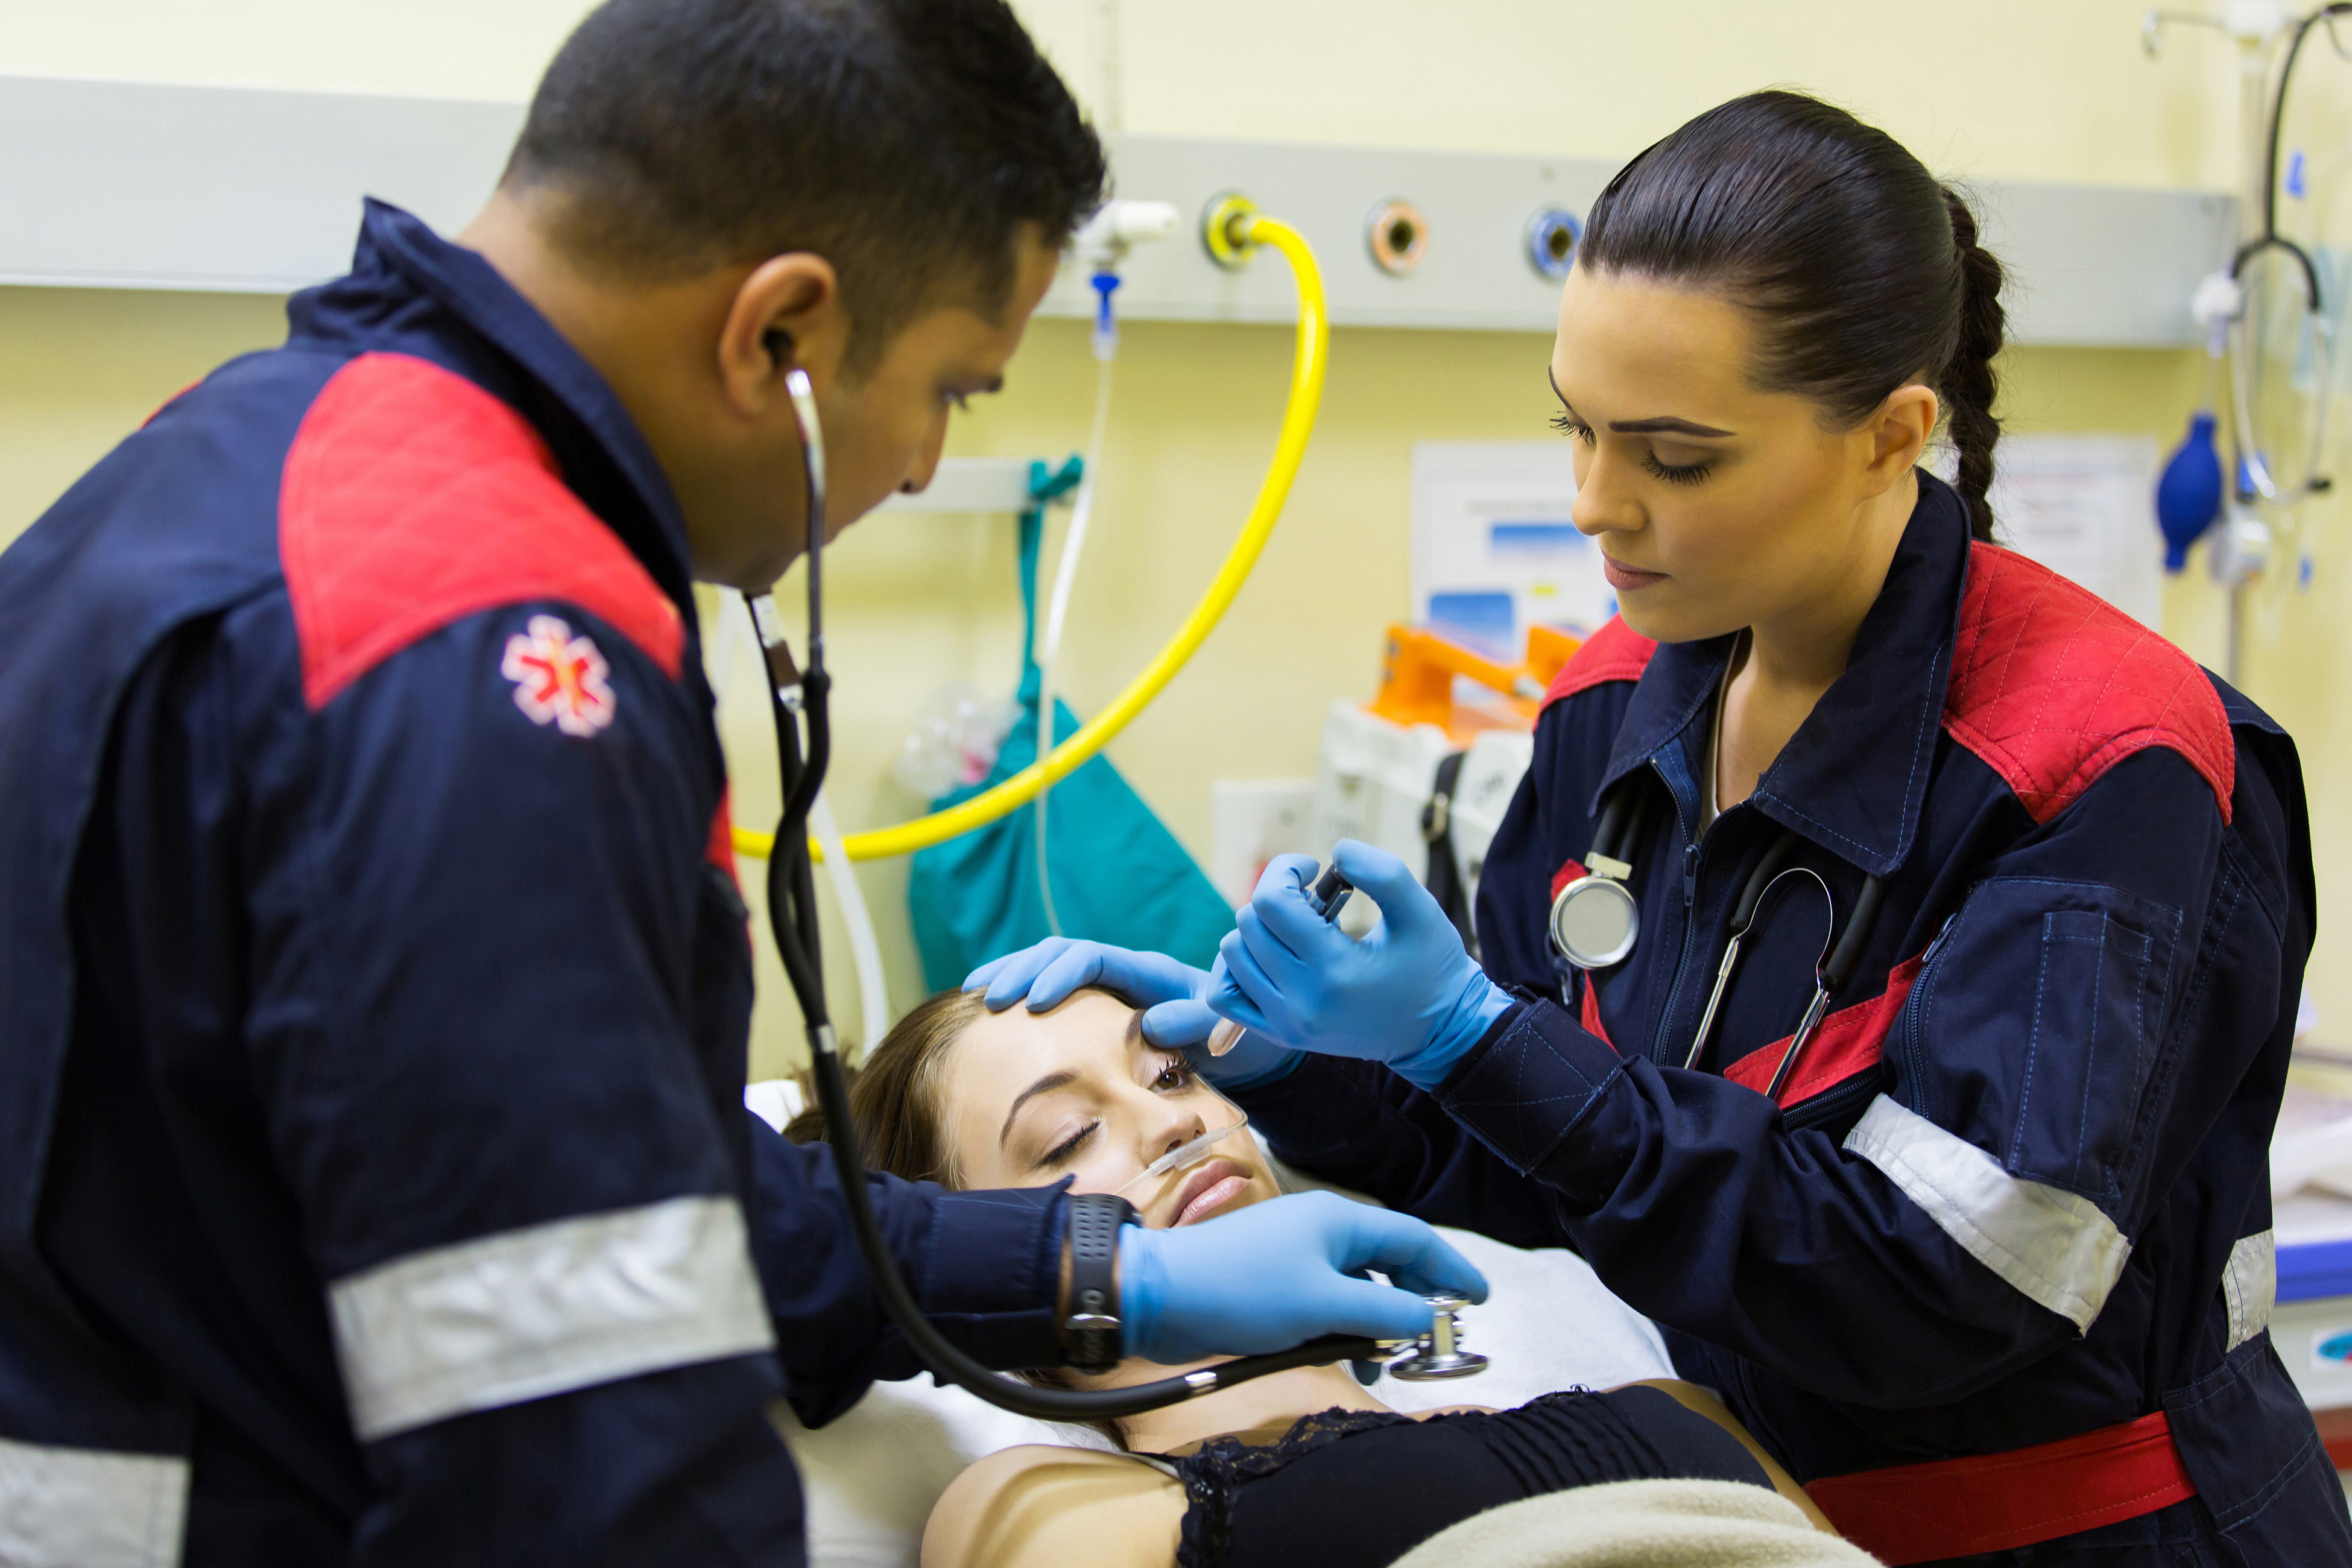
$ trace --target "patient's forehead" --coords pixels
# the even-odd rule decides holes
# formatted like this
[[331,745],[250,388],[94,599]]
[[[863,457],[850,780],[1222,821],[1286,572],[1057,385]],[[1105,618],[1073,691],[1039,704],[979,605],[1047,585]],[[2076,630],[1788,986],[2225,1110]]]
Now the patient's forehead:
[[951,1089],[1007,1098],[1040,1073],[1058,1070],[1125,1072],[1129,1057],[1139,1036],[1139,1012],[1123,1001],[1101,990],[1083,990],[1048,1012],[1037,1014],[1018,1004],[999,1013],[985,1013],[961,1033],[947,1072]]

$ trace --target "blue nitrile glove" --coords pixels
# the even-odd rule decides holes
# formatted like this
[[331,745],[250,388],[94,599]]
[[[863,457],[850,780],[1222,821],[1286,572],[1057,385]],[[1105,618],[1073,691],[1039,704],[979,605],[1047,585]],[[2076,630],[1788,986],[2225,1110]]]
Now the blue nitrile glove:
[[[1123,1353],[1172,1365],[1212,1355],[1269,1353],[1332,1332],[1396,1340],[1425,1332],[1433,1319],[1424,1296],[1450,1292],[1483,1301],[1488,1289],[1481,1273],[1421,1220],[1322,1192],[1285,1195],[1189,1226],[1156,1230],[1130,1224],[1120,1230],[1119,1264]],[[1360,1277],[1376,1268],[1396,1283],[1383,1286]]]
[[1458,932],[1441,907],[1397,857],[1357,840],[1341,840],[1332,852],[1335,865],[1381,910],[1382,922],[1360,942],[1316,912],[1305,896],[1318,869],[1311,857],[1282,856],[1269,863],[1249,905],[1237,912],[1238,930],[1223,940],[1206,1001],[1213,1011],[1280,1045],[1307,1051],[1380,1060],[1420,1089],[1433,1089],[1512,1003],[1467,953]]
[[965,992],[984,991],[984,1005],[999,1012],[1024,999],[1032,1012],[1048,1011],[1085,986],[1099,986],[1116,992],[1145,1010],[1141,1030],[1147,1041],[1164,1049],[1188,1048],[1197,1071],[1219,1089],[1244,1089],[1279,1079],[1296,1067],[1299,1055],[1248,1032],[1223,1057],[1210,1057],[1202,1047],[1220,1022],[1204,1003],[1210,974],[1165,955],[1055,936],[975,969],[963,983]]

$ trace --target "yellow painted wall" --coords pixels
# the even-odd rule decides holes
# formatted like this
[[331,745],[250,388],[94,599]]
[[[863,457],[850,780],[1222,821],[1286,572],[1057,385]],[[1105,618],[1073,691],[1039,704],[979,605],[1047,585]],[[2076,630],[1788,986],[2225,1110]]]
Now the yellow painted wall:
[[[1776,82],[1818,89],[1888,127],[1938,169],[1962,177],[2222,186],[2234,170],[2231,62],[2211,35],[2185,32],[2153,63],[2137,47],[2140,0],[1987,0],[1971,6],[1814,0],[1792,6],[1690,0],[1670,11],[1581,0],[1128,0],[1121,11],[1124,123],[1129,131],[1624,157],[1713,101]],[[1226,623],[1190,669],[1112,750],[1122,770],[1195,851],[1205,855],[1211,780],[1311,773],[1321,711],[1331,698],[1369,690],[1380,627],[1406,608],[1407,464],[1414,439],[1535,437],[1547,413],[1540,335],[1351,331],[1335,334],[1330,396],[1290,513]],[[1098,532],[1068,638],[1065,686],[1074,708],[1088,711],[1126,681],[1204,585],[1236,527],[1269,451],[1289,346],[1281,329],[1138,324],[1127,330]],[[337,0],[0,0],[0,72],[518,99],[583,7],[579,0],[412,0],[399,8]],[[946,678],[1009,686],[1018,653],[1009,521],[899,516],[863,524],[831,556],[840,743],[834,794],[847,826],[890,821],[912,809],[887,771],[926,690]],[[220,358],[279,334],[276,301],[229,297],[0,289],[0,539],[6,538],[158,402]],[[2318,571],[2307,595],[2288,590],[2255,647],[2249,685],[2304,736],[2325,858],[2338,850],[2326,807],[2352,793],[2352,695],[2335,676],[2352,566],[2330,543],[2333,514],[2311,520]],[[2187,353],[2026,350],[2007,362],[2011,428],[2148,431],[2170,444],[2199,389],[2200,361]],[[1064,454],[1081,441],[1092,377],[1082,327],[1052,321],[1034,327],[1008,386],[956,429],[957,453]],[[1089,0],[1029,0],[1020,7],[1085,99],[1099,96],[1098,7]],[[724,714],[742,821],[760,821],[774,805],[767,733],[747,667]],[[866,868],[900,1006],[919,992],[902,910],[903,867]],[[2168,591],[2167,628],[2209,662],[2221,657],[2215,597],[2193,581]],[[754,1070],[779,1070],[797,1037],[780,976],[764,955]],[[2323,1006],[2352,1026],[2352,966],[2316,965]],[[837,932],[833,987],[845,1035],[859,1022]],[[2309,96],[2352,101],[2352,78],[2315,61]]]

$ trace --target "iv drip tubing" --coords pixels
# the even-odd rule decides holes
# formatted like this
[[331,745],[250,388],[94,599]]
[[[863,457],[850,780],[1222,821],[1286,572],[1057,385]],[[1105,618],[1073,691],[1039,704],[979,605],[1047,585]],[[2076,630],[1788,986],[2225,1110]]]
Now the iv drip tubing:
[[[1246,579],[1277,521],[1308,443],[1319,402],[1328,358],[1328,326],[1321,279],[1310,249],[1299,232],[1276,220],[1259,215],[1249,219],[1245,240],[1279,249],[1294,269],[1299,296],[1299,314],[1290,393],[1275,453],[1249,518],[1212,584],[1169,643],[1117,699],[1038,762],[981,795],[954,806],[897,826],[848,836],[844,847],[851,859],[882,858],[910,853],[979,827],[1031,801],[1041,788],[1058,781],[1096,754],[1162,691],[1213,629]],[[764,858],[772,847],[772,836],[737,826],[733,837],[738,853]]]
[[2269,106],[2261,171],[2260,232],[2234,249],[2228,269],[2231,279],[2242,279],[2248,262],[2267,251],[2284,252],[2300,271],[2316,379],[2312,394],[2308,455],[2303,481],[2284,494],[2255,437],[2254,414],[2260,388],[2252,385],[2261,354],[2259,324],[2249,303],[2224,331],[2237,339],[2229,371],[2234,459],[2226,482],[2242,501],[2264,500],[2285,504],[2330,488],[2319,471],[2330,398],[2329,331],[2317,270],[2309,252],[2277,230],[2277,208],[2284,118],[2294,67],[2313,27],[2325,23],[2335,44],[2334,19],[2352,13],[2352,0],[2333,0],[2300,18],[2290,37]]
[[[1108,355],[1098,361],[1097,393],[1078,489],[1056,568],[1038,655],[1039,673],[1037,749],[1041,756],[1051,750],[1055,735],[1056,670],[1066,613],[1078,564],[1087,539],[1097,494],[1111,397],[1113,358]],[[1064,935],[1053,895],[1050,878],[1047,808],[1051,780],[1040,785],[1034,799],[1034,860],[1039,890],[1049,930],[1053,935]]]

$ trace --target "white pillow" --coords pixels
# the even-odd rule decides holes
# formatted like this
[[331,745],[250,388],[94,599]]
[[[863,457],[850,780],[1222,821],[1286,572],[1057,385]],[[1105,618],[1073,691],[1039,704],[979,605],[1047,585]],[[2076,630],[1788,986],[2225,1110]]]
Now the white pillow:
[[[785,1417],[785,1434],[804,1480],[811,1568],[915,1568],[924,1523],[938,1497],[963,1467],[1002,1448],[1029,1443],[1108,1447],[1087,1429],[1045,1424],[1002,1411],[957,1387],[940,1387],[927,1373],[905,1382],[876,1384],[855,1408],[814,1432]],[[1465,1403],[1508,1409],[1546,1393],[1579,1386],[1605,1388],[1674,1373],[1655,1326],[1611,1294],[1583,1260],[1560,1248],[1517,1248],[1476,1234],[1447,1228],[1440,1233],[1486,1275],[1491,1288],[1489,1300],[1461,1314],[1465,1345],[1492,1360],[1487,1371],[1468,1379],[1406,1384],[1383,1374],[1372,1388],[1379,1399],[1403,1412]],[[773,1079],[748,1086],[746,1106],[779,1128],[801,1109],[796,1085]],[[1320,1185],[1283,1169],[1286,1186]]]

